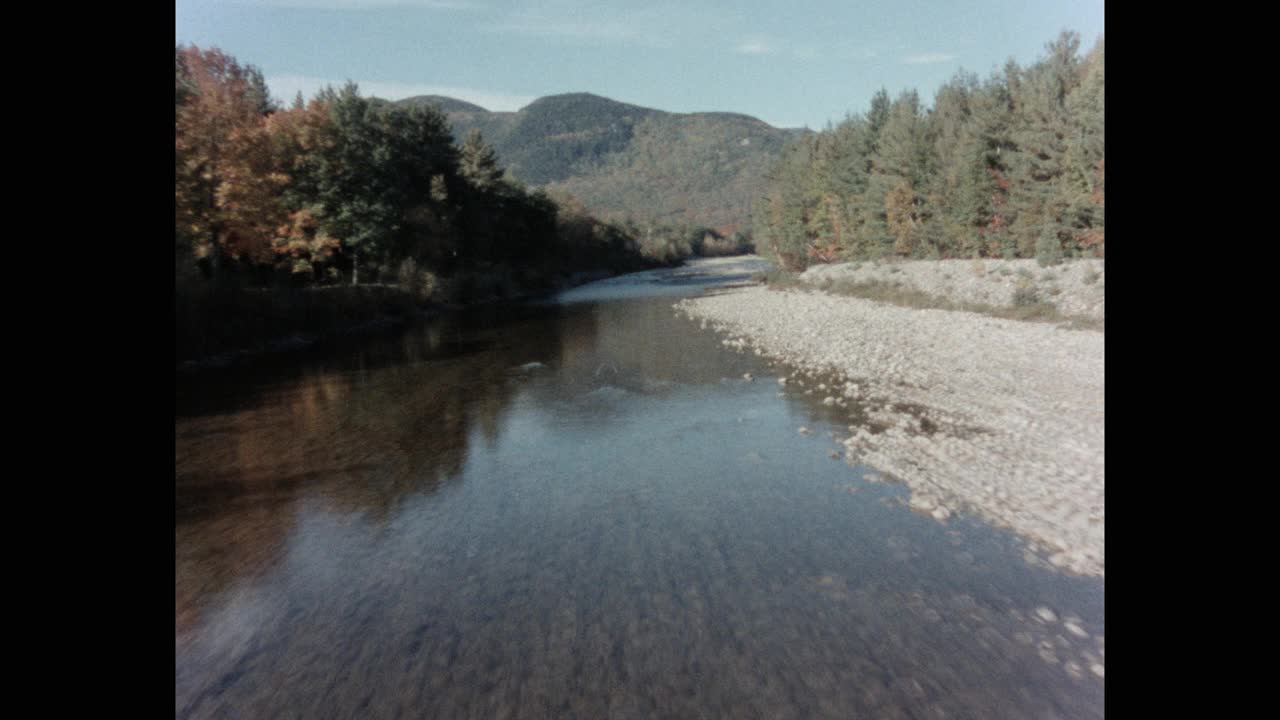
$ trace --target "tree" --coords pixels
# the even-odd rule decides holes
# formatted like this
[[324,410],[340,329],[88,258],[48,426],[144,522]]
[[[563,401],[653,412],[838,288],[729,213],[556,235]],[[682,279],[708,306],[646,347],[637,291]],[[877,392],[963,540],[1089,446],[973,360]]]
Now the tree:
[[386,169],[392,159],[390,149],[369,102],[359,96],[357,85],[349,82],[339,92],[328,87],[320,93],[320,99],[328,110],[328,121],[321,129],[322,135],[309,164],[311,181],[321,224],[328,236],[339,238],[352,270],[352,284],[358,285],[361,254],[367,262],[376,263],[399,222],[393,200],[397,190]]
[[485,142],[479,129],[473,128],[467,135],[460,152],[460,172],[475,188],[483,192],[488,192],[494,189],[504,176],[505,170],[499,165],[495,151]]
[[[270,226],[271,218],[249,218],[255,210],[264,210],[269,200],[255,208],[246,206],[247,196],[241,190],[254,183],[250,176],[264,167],[261,130],[266,114],[273,110],[260,70],[242,65],[217,49],[203,51],[193,47],[177,48],[179,103],[176,109],[175,146],[175,214],[177,238],[193,247],[193,255],[210,272],[217,271],[224,256],[238,258],[246,242],[258,248],[259,235],[247,240],[242,235],[251,227]],[[271,188],[258,189],[273,193]]]
[[1045,228],[1061,236],[1070,234],[1068,215],[1070,196],[1061,188],[1068,165],[1067,150],[1072,133],[1072,124],[1065,100],[1079,83],[1078,61],[1079,35],[1064,31],[1057,39],[1046,46],[1048,56],[1021,74],[1014,98],[1016,108],[1014,138],[1018,148],[1012,169],[1014,192],[1011,199],[1016,213],[1012,229],[1021,257],[1032,257],[1035,253],[1035,247]]

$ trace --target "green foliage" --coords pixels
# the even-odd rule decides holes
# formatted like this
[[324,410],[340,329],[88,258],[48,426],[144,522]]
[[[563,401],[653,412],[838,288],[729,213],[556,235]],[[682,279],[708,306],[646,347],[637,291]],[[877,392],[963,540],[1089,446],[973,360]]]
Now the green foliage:
[[1047,267],[1059,264],[1063,259],[1063,253],[1060,240],[1053,229],[1046,227],[1041,233],[1036,244],[1036,261],[1042,267]]
[[[1102,256],[1104,245],[1104,60],[1102,40],[1084,59],[1078,58],[1079,36],[1068,31],[1047,46],[1045,58],[1025,70],[1012,61],[985,82],[962,71],[939,89],[931,109],[924,110],[915,91],[903,92],[892,102],[884,89],[874,95],[868,112],[793,145],[767,174],[768,186],[751,214],[761,248],[784,267],[797,270],[811,263],[896,256],[921,258],[1044,257],[1053,263],[1063,257]],[[1057,239],[1057,255],[1043,237],[1047,232]]]
[[1016,307],[1027,307],[1039,304],[1041,301],[1034,287],[1027,285],[1016,288],[1011,303]]

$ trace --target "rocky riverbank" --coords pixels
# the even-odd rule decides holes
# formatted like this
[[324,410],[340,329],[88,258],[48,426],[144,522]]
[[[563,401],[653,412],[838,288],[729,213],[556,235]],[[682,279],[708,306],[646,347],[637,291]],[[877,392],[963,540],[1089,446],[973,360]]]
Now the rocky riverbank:
[[[676,310],[726,335],[725,344],[773,358],[790,367],[777,382],[799,388],[848,413],[847,459],[908,484],[912,507],[945,522],[957,509],[975,513],[1030,539],[1035,556],[1074,573],[1103,575],[1104,571],[1104,333],[1064,329],[1051,324],[1000,319],[967,312],[906,308],[864,299],[800,290],[776,290],[755,286],[678,302]],[[948,273],[942,264],[919,275]],[[1087,266],[1068,270],[1083,277]]]
[[969,260],[840,263],[811,266],[797,277],[798,282],[819,289],[838,289],[842,286],[874,285],[896,287],[917,292],[952,304],[985,306],[999,308],[1021,305],[1042,304],[1051,306],[1063,316],[1102,321],[1105,314],[1105,261],[1101,259],[1074,260],[1043,268],[1034,259],[1009,260],[977,259]]

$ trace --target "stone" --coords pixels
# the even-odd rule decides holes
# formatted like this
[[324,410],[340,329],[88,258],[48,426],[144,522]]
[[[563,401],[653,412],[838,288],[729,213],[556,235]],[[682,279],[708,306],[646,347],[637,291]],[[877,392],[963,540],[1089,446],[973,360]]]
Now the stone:
[[925,496],[913,494],[909,502],[910,508],[926,511],[932,511],[936,506],[935,501],[931,498]]
[[1049,623],[1053,623],[1057,621],[1056,613],[1051,609],[1046,606],[1038,607],[1035,612],[1038,617],[1045,622]]

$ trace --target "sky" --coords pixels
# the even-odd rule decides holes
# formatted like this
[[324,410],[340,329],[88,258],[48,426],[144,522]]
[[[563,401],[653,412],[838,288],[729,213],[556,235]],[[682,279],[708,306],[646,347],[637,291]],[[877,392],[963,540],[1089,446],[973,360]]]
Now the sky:
[[308,98],[325,85],[356,81],[363,94],[394,100],[424,94],[448,95],[496,111],[515,111],[541,96],[585,91],[624,102],[674,112],[724,111],[748,114],[778,127],[822,128],[868,108],[872,95],[883,86],[892,96],[914,87],[929,105],[937,88],[961,69],[986,77],[1011,58],[1026,66],[1041,57],[1045,45],[1066,28],[1080,33],[1083,53],[1104,33],[1103,0],[792,0],[788,2],[729,0],[175,0],[175,43],[218,48],[262,70],[272,94],[287,102],[300,90]]

